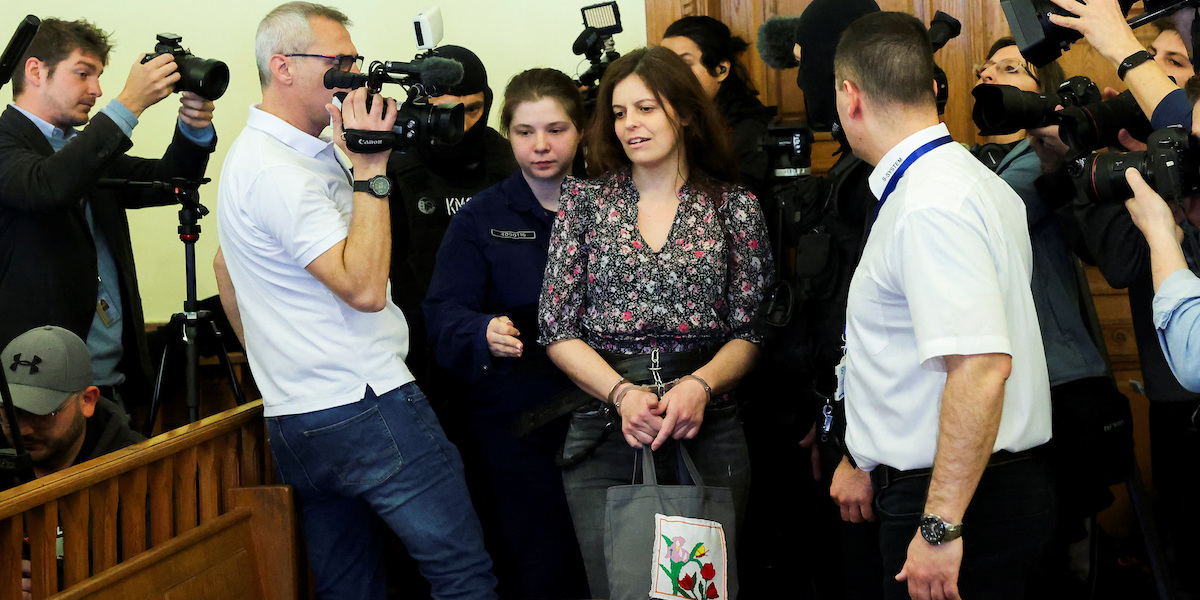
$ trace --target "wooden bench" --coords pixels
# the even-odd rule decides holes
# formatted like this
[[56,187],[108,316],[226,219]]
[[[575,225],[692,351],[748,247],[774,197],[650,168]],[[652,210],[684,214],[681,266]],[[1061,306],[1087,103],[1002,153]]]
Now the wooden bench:
[[[32,566],[32,598],[159,598],[175,600],[198,598],[297,598],[297,540],[290,488],[264,485],[269,468],[260,400],[207,418],[114,453],[0,493],[0,600],[21,599],[19,576],[25,540]],[[62,533],[61,570],[55,557],[59,529]]]

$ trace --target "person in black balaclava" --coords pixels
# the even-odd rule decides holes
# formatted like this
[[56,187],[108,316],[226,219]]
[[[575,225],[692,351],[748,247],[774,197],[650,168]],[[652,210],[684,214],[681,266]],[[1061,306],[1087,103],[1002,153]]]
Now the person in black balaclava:
[[448,45],[437,48],[436,55],[462,63],[464,74],[462,81],[431,100],[434,104],[463,103],[465,111],[465,134],[459,143],[452,145],[418,143],[403,152],[393,152],[388,165],[388,175],[395,184],[391,198],[391,214],[393,243],[390,275],[393,299],[402,310],[409,324],[410,347],[406,363],[419,381],[430,378],[433,362],[429,356],[426,329],[421,306],[432,276],[436,254],[451,218],[474,194],[503,180],[518,169],[510,145],[503,136],[487,125],[493,97],[484,65],[474,53],[460,46]]
[[874,0],[814,0],[796,21],[794,41],[798,48],[795,52],[800,67],[797,76],[797,84],[804,93],[808,123],[815,131],[830,131],[837,118],[833,64],[836,47],[842,32],[854,21],[866,14],[879,11],[879,7]]
[[[866,238],[869,216],[877,201],[867,182],[873,167],[854,155],[840,130],[835,97],[834,54],[842,32],[856,19],[880,10],[875,0],[814,0],[799,17],[772,18],[759,29],[758,52],[769,67],[781,70],[798,66],[797,83],[804,96],[807,123],[814,131],[830,131],[841,145],[839,158],[820,183],[819,222],[815,233],[801,237],[797,245],[797,272],[780,274],[798,289],[792,324],[781,335],[778,357],[803,357],[803,364],[783,365],[794,372],[811,371],[814,398],[831,397],[835,386],[834,367],[840,359],[849,283]],[[820,444],[821,497],[813,510],[821,516],[808,525],[819,538],[838,540],[835,547],[816,548],[814,586],[819,596],[863,600],[882,598],[882,568],[878,545],[878,526],[871,507],[872,491],[868,474],[849,465],[833,444]],[[812,256],[822,257],[817,275],[799,273],[815,269]],[[801,445],[814,442],[815,429]]]

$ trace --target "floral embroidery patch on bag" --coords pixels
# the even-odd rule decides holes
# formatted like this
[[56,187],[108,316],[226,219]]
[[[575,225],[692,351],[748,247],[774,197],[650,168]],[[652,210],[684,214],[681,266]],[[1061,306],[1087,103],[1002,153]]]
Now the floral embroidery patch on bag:
[[727,598],[727,552],[725,534],[721,524],[714,521],[676,516],[655,514],[655,547],[650,598],[664,600],[683,598],[694,600]]

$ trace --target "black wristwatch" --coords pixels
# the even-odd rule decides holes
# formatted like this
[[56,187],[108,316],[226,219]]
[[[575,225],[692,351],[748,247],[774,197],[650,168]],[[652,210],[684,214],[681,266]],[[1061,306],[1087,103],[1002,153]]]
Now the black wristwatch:
[[378,198],[386,198],[390,195],[393,185],[392,181],[384,175],[377,175],[365,180],[355,180],[353,183],[353,191],[358,192],[366,192]]
[[1154,58],[1147,50],[1141,50],[1132,54],[1123,60],[1119,66],[1117,72],[1119,79],[1124,80],[1128,71]]
[[962,534],[962,524],[954,525],[948,524],[940,517],[934,514],[926,513],[920,521],[920,532],[923,538],[930,544],[937,545],[959,538]]

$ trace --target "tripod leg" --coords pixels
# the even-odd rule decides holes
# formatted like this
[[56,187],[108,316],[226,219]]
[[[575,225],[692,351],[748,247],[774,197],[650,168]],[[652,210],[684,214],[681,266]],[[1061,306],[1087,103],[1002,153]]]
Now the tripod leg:
[[143,425],[142,434],[147,438],[151,437],[161,402],[163,387],[163,383],[165,371],[174,342],[169,340],[164,347],[160,357],[159,366],[156,375],[154,388],[151,402],[145,423]]
[[190,319],[184,326],[185,330],[184,344],[187,363],[185,367],[186,401],[189,422],[193,423],[199,420],[198,378],[199,360],[199,354],[198,341],[196,337],[198,329],[194,320]]
[[223,341],[223,337],[214,320],[209,320],[208,324],[214,337],[217,342],[218,350],[218,357],[225,370],[227,379],[233,392],[236,404],[240,406],[245,403],[244,393],[240,384],[237,379],[227,351],[224,346]]
[[1145,485],[1136,461],[1134,461],[1131,473],[1125,482],[1133,508],[1143,535],[1145,548],[1160,600],[1172,600],[1175,596],[1175,589],[1167,565],[1157,528],[1147,504]]

